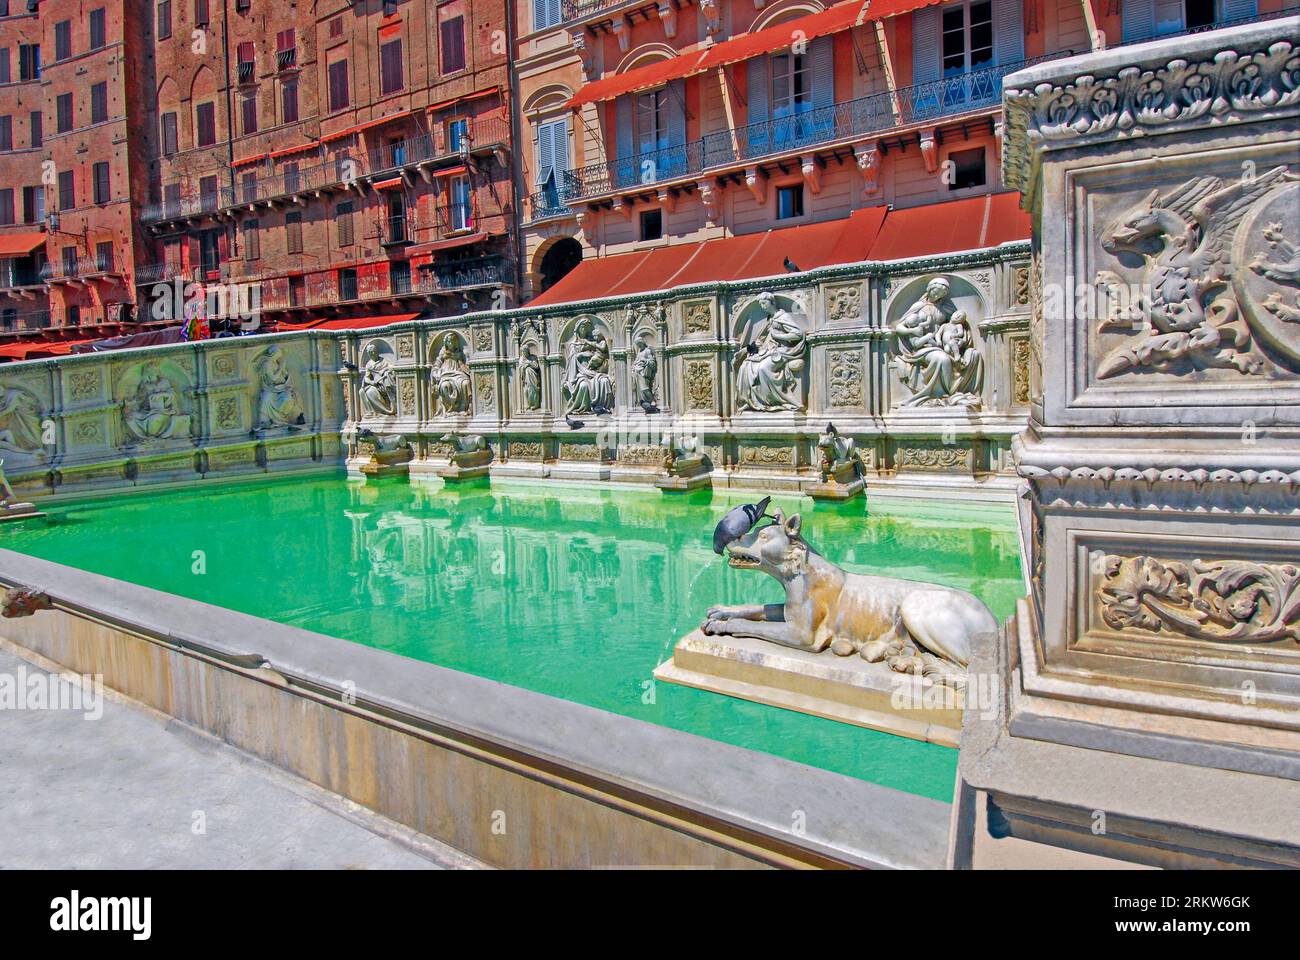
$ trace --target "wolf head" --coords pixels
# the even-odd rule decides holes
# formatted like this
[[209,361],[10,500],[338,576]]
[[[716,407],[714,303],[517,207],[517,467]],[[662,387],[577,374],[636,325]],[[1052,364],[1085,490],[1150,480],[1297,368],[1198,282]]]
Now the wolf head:
[[778,509],[773,514],[773,523],[756,528],[727,546],[728,563],[732,568],[760,570],[783,582],[792,580],[804,571],[810,547],[800,536],[801,516],[796,513],[788,518]]

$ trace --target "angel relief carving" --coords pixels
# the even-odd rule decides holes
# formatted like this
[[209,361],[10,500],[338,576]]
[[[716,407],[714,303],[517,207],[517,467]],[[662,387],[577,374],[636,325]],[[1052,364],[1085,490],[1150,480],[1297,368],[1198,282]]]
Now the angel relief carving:
[[[1101,334],[1127,333],[1124,341],[1104,354],[1097,367],[1096,376],[1102,380],[1132,372],[1155,371],[1180,375],[1197,370],[1226,367],[1251,376],[1264,370],[1267,356],[1292,369],[1300,370],[1300,329],[1277,306],[1285,306],[1279,285],[1296,282],[1279,229],[1283,211],[1300,203],[1300,179],[1281,165],[1260,174],[1229,181],[1211,176],[1194,178],[1162,195],[1157,188],[1114,220],[1102,231],[1101,247],[1119,263],[1137,257],[1142,265],[1137,295],[1131,298],[1111,297],[1098,329]],[[1125,282],[1114,270],[1101,270],[1095,282],[1111,293]],[[1288,261],[1274,265],[1265,254],[1267,248]]]

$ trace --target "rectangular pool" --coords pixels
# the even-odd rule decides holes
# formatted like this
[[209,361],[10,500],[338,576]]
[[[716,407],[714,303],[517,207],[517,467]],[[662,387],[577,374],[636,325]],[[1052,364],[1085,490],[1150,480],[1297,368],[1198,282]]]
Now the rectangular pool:
[[[711,549],[711,530],[726,508],[754,497],[703,491],[686,497],[618,488],[508,482],[457,489],[398,481],[358,484],[338,475],[179,489],[51,505],[48,518],[0,526],[0,547],[303,628],[945,801],[951,800],[957,753],[952,749],[653,680],[653,670],[714,603],[777,602],[782,594],[775,580],[756,572],[730,569]],[[1004,618],[1023,591],[1012,508],[889,501],[813,510],[808,499],[776,497],[773,505],[804,514],[803,534],[828,558],[852,571],[930,580],[970,590]]]

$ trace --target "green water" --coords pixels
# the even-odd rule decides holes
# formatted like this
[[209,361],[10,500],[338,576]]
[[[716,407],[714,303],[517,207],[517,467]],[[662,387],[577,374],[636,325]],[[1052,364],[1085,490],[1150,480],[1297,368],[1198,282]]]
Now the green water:
[[[727,507],[752,498],[702,493],[685,497],[622,489],[513,483],[457,489],[394,482],[360,485],[336,476],[215,486],[51,506],[49,519],[2,525],[0,546],[109,576],[289,624],[946,801],[950,801],[957,757],[954,750],[652,680],[652,671],[713,604],[780,601],[779,585],[762,573],[729,569],[710,549],[712,527]],[[1003,618],[1022,591],[1012,511],[910,504],[811,509],[811,500],[776,498],[775,505],[804,514],[803,534],[826,556],[851,570],[936,581],[971,590]]]

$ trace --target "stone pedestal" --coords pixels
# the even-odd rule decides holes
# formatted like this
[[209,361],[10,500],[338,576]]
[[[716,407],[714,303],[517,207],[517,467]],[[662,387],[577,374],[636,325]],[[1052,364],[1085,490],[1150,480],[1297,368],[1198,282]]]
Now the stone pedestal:
[[686,456],[677,456],[665,472],[658,475],[655,480],[655,486],[662,490],[682,492],[711,487],[712,480],[706,457],[701,454]]
[[448,483],[457,483],[489,476],[489,466],[493,458],[492,450],[485,449],[464,453],[453,454],[448,465],[436,467],[434,473]]
[[409,446],[393,451],[375,451],[366,459],[360,461],[355,468],[361,475],[368,478],[379,478],[399,476],[408,476],[413,453]]
[[870,663],[855,655],[839,658],[828,651],[816,654],[750,638],[707,636],[697,629],[679,641],[671,658],[656,669],[655,679],[684,685],[934,743],[957,746],[966,696],[957,690],[920,677],[893,672],[884,662]]
[[0,506],[0,522],[12,520],[28,519],[47,515],[42,511],[38,510],[34,503],[28,502],[11,502]]
[[[1044,64],[1006,77],[1004,176],[1019,190],[1035,221],[1030,423],[1013,450],[1026,497],[1021,519],[1032,589],[996,643],[976,652],[971,668],[998,678],[1001,709],[965,718],[953,862],[979,866],[982,849],[1005,838],[1028,840],[1043,866],[1062,848],[1157,866],[1300,865],[1300,523],[1300,281],[1294,262],[1300,239],[1300,97],[1295,81],[1300,64],[1300,19],[1293,17]],[[975,830],[975,806],[987,805],[987,829]]]
[[820,482],[808,485],[804,492],[814,500],[845,502],[863,495],[865,491],[865,482],[860,475],[856,463],[849,462],[841,464],[826,474]]

